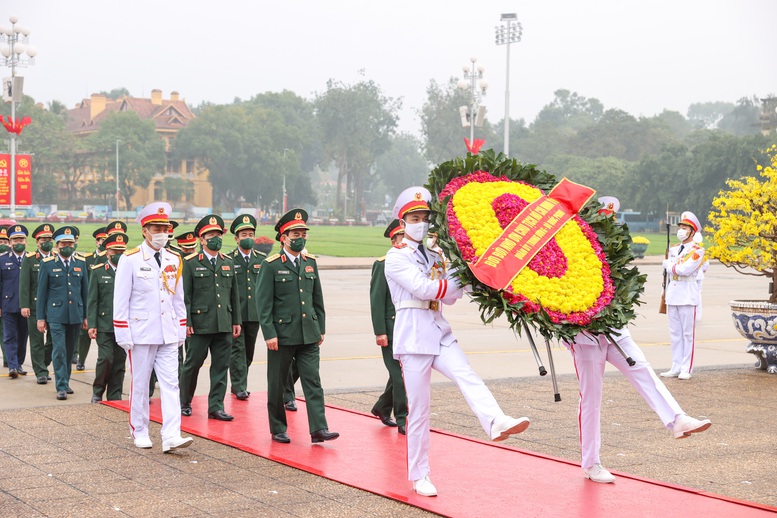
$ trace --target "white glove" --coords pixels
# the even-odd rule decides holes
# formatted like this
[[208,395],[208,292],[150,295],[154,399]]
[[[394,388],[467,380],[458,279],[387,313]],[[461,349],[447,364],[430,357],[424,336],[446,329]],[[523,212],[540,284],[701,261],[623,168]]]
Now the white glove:
[[668,259],[664,259],[662,263],[664,270],[668,271],[667,272],[671,271],[672,265],[673,267],[673,262]]
[[131,351],[133,344],[131,343],[119,343],[118,345],[127,352]]

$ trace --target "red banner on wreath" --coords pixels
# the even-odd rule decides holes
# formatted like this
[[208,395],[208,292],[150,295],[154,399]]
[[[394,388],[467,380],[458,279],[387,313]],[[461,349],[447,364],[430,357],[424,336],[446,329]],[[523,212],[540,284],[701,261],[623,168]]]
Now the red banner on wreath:
[[[23,155],[15,154],[16,164],[16,195],[15,202],[17,206],[30,206],[32,203],[32,167],[30,155]],[[11,205],[10,185],[11,167],[10,154],[0,154],[0,205]]]
[[494,289],[503,290],[507,288],[515,277],[555,235],[588,201],[596,193],[593,189],[577,184],[564,178],[548,193],[527,206],[512,220],[499,236],[470,268],[474,275],[483,283]]

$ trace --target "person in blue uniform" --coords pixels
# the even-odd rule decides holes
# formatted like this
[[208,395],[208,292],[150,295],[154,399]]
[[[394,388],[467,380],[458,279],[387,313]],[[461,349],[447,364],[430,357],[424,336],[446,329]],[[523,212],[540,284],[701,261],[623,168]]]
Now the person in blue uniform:
[[86,311],[88,295],[88,275],[85,262],[74,254],[76,228],[69,226],[64,226],[56,230],[53,235],[58,251],[58,255],[47,258],[41,264],[39,275],[37,309],[37,327],[40,332],[44,332],[48,328],[51,333],[53,342],[52,359],[54,367],[57,400],[66,400],[68,394],[74,393],[70,387],[71,363],[78,337],[79,330],[87,326]]
[[8,227],[8,235],[10,242],[11,250],[0,257],[0,295],[1,299],[0,308],[2,312],[3,328],[3,338],[8,358],[9,378],[14,379],[27,374],[22,366],[26,358],[27,340],[28,336],[27,321],[21,314],[19,294],[19,286],[20,274],[25,256],[28,229],[23,225],[15,224]]

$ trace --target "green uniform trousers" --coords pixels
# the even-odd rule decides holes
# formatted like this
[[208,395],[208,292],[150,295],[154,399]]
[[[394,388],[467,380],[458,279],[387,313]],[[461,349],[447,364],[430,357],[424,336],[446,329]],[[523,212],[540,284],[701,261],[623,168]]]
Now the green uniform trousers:
[[295,359],[292,359],[288,375],[284,384],[284,394],[283,398],[284,402],[288,402],[293,401],[296,397],[295,388],[295,384],[300,377],[299,373]]
[[121,400],[125,371],[126,358],[127,356],[126,351],[117,344],[115,338],[115,333],[111,332],[98,332],[97,336],[98,354],[96,366],[95,377],[93,384],[93,395],[101,398],[105,394],[107,400]]
[[49,367],[52,361],[52,338],[50,329],[45,335],[37,330],[37,319],[35,313],[32,313],[28,319],[28,330],[30,346],[30,358],[33,370],[37,378],[49,376]]
[[79,334],[78,341],[77,357],[78,359],[77,363],[85,365],[86,361],[90,348],[91,344],[91,340],[88,335],[88,331],[82,329]]
[[386,347],[380,347],[382,354],[384,363],[389,373],[389,379],[383,394],[379,397],[372,410],[382,416],[390,416],[392,412],[398,425],[406,425],[406,420],[408,411],[407,406],[407,398],[401,368],[399,361],[393,358],[393,349],[391,343]]
[[229,370],[231,385],[231,393],[237,393],[243,391],[247,391],[247,382],[248,370],[253,360],[254,356],[256,342],[260,326],[259,322],[244,321],[242,325],[240,337],[233,339]]
[[295,360],[306,402],[307,414],[310,433],[328,428],[325,414],[323,389],[321,385],[319,371],[320,353],[318,343],[305,345],[281,345],[277,351],[268,350],[267,378],[268,382],[268,413],[271,435],[287,432],[286,412],[284,406],[284,392],[289,376],[291,362]]
[[58,392],[67,390],[69,386],[72,367],[70,360],[73,356],[76,346],[78,338],[79,330],[82,326],[79,324],[70,324],[48,323],[50,333],[51,333],[53,345],[52,352],[52,358],[54,369],[56,389]]
[[182,407],[190,406],[196,390],[199,371],[208,355],[209,350],[211,355],[210,378],[210,388],[208,400],[208,414],[224,409],[224,399],[226,392],[228,370],[233,339],[231,333],[213,333],[211,334],[195,334],[188,338],[189,344],[180,381],[180,398]]

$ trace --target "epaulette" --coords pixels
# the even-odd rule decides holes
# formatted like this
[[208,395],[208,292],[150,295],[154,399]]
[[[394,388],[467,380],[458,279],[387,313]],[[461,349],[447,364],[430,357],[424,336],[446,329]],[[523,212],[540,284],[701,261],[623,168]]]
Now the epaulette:
[[26,258],[30,258],[35,256],[37,252],[35,251],[31,252],[28,252],[25,256]]
[[267,257],[267,254],[264,253],[257,250],[253,250],[253,254],[258,257],[265,258]]
[[397,249],[401,249],[407,247],[407,244],[403,242],[398,244],[393,245],[393,247]]
[[307,260],[307,258],[312,258],[310,259],[316,260],[317,258],[315,255],[311,254],[305,254],[304,256]]
[[169,247],[171,248],[166,248],[167,251],[176,255],[180,257],[182,257],[182,254],[180,250],[176,249]]
[[91,270],[96,270],[96,269],[104,267],[106,264],[101,263],[99,264],[91,265]]
[[92,252],[86,254],[82,254],[78,252],[75,253],[76,256],[80,256],[83,258],[91,257],[95,254]]
[[272,262],[280,258],[282,256],[279,254],[275,254],[271,256],[266,258],[265,260],[268,262]]
[[100,252],[96,255],[100,257],[101,257],[105,255],[106,253],[106,251],[104,250]]
[[385,261],[386,257],[387,256],[383,256],[379,258],[378,257],[377,262],[381,262]]
[[57,256],[51,255],[50,256],[46,258],[41,262],[48,262],[53,260],[57,258],[55,257]]
[[190,260],[198,256],[198,253],[196,252],[193,253],[185,257],[184,260]]
[[124,255],[127,256],[134,254],[140,251],[140,247],[139,246],[125,252]]

